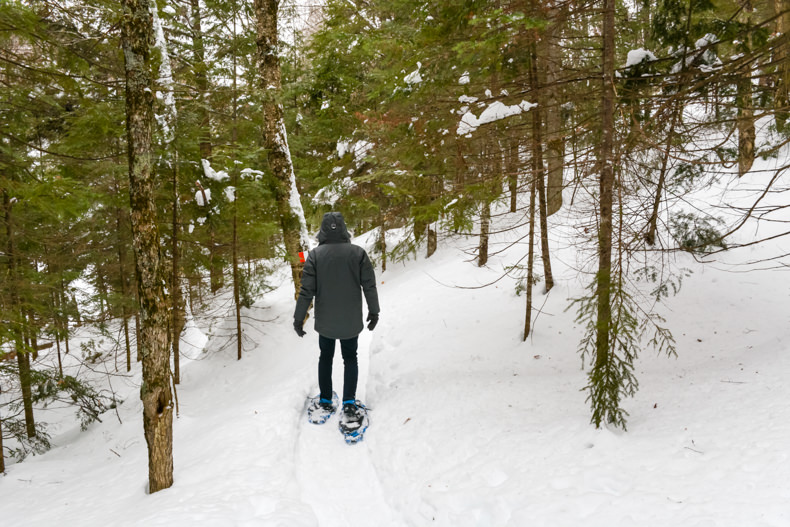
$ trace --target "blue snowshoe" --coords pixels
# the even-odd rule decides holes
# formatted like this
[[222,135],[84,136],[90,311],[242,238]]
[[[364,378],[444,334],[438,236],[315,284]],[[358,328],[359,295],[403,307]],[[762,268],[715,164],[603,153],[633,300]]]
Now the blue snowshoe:
[[339,428],[347,444],[355,444],[363,440],[364,435],[369,425],[368,409],[359,400],[344,402],[342,410],[339,416]]
[[323,424],[332,417],[338,408],[339,402],[337,394],[333,393],[332,400],[322,399],[320,395],[310,398],[307,409],[308,421],[313,424]]

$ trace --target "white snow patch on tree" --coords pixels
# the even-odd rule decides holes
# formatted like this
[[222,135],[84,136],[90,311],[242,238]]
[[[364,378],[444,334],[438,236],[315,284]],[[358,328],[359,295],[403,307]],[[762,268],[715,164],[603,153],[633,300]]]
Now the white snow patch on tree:
[[483,125],[526,112],[538,104],[523,101],[517,105],[506,105],[498,100],[492,103],[477,117],[470,111],[465,112],[462,116],[456,134],[464,136],[470,134]]
[[[198,206],[202,207],[207,205],[211,200],[211,193],[210,189],[199,189],[195,194],[195,199]],[[203,199],[205,194],[205,200]]]
[[374,144],[365,140],[360,140],[352,143],[352,140],[338,140],[336,150],[338,158],[342,158],[347,154],[351,153],[354,157],[357,167],[361,164],[364,158],[373,147]]
[[458,81],[458,84],[463,85],[469,84],[470,82],[470,75],[468,71],[465,71],[461,76]]
[[313,204],[318,205],[327,205],[334,206],[334,204],[357,186],[351,177],[345,177],[344,179],[334,182],[318,191],[312,200]]
[[642,48],[631,50],[628,52],[625,67],[629,67],[640,64],[644,62],[649,62],[656,61],[657,57],[650,51]]
[[421,83],[424,80],[420,74],[421,62],[417,62],[417,69],[407,75],[404,79],[407,84],[412,85]]
[[344,157],[346,153],[348,153],[350,149],[351,142],[347,140],[339,140],[337,143],[336,150],[338,158]]
[[174,137],[174,130],[177,114],[174,93],[173,82],[170,59],[163,27],[158,15],[157,3],[153,2],[150,8],[155,36],[155,47],[159,50],[161,59],[159,69],[159,76],[158,83],[164,88],[164,93],[157,91],[156,98],[162,101],[164,108],[164,114],[154,116],[162,129],[165,143],[169,143],[173,141]]
[[284,121],[280,118],[278,134],[276,139],[280,144],[287,157],[287,167],[290,172],[289,177],[290,188],[289,199],[289,205],[293,214],[298,218],[300,225],[300,245],[306,249],[310,249],[312,245],[308,230],[300,195],[297,185],[296,179],[287,138],[287,133]]
[[707,73],[720,69],[722,67],[722,63],[711,46],[719,41],[715,35],[711,34],[707,34],[695,42],[695,50],[681,49],[675,53],[676,57],[685,55],[685,61],[681,60],[672,66],[670,73],[679,73],[683,67],[684,61],[686,67],[695,66],[701,71]]
[[221,171],[215,171],[211,166],[209,161],[205,159],[201,159],[203,169],[205,176],[212,180],[220,182],[230,178],[227,172],[223,170]]

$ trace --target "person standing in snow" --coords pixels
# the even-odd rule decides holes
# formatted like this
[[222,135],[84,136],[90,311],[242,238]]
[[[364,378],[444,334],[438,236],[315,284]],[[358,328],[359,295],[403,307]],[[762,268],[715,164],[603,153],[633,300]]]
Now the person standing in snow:
[[306,334],[303,326],[311,301],[315,298],[314,318],[316,331],[319,335],[320,355],[318,369],[320,393],[319,405],[328,413],[334,412],[332,382],[332,368],[336,340],[340,340],[341,351],[344,363],[343,410],[340,421],[359,422],[363,417],[356,400],[358,373],[357,351],[358,336],[364,328],[362,306],[363,292],[368,309],[367,328],[372,331],[378,322],[380,309],[373,266],[365,250],[361,247],[351,244],[350,236],[342,214],[337,211],[324,214],[318,236],[319,246],[309,252],[303,269],[300,289],[294,314],[294,328],[298,336],[302,337]]

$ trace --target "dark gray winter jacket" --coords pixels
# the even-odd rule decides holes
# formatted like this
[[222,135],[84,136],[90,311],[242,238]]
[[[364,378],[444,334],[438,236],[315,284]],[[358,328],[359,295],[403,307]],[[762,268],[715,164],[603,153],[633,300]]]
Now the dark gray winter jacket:
[[300,290],[294,315],[295,320],[304,320],[311,301],[315,298],[315,331],[326,338],[346,339],[355,337],[363,330],[362,293],[364,294],[369,314],[379,314],[379,306],[374,269],[368,256],[363,248],[350,243],[350,235],[340,212],[331,212],[324,215],[318,236],[319,246],[309,252],[303,270]]

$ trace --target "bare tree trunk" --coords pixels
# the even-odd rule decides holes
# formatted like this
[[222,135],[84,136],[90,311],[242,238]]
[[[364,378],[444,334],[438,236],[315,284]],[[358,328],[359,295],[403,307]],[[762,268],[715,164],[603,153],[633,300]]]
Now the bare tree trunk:
[[669,131],[667,138],[665,151],[663,153],[662,161],[651,213],[648,222],[648,230],[645,237],[646,243],[652,246],[655,242],[657,230],[657,225],[659,209],[665,185],[666,177],[668,170],[668,163],[678,120],[681,112],[681,108],[676,108],[673,113]]
[[23,405],[27,435],[30,439],[36,437],[36,432],[32,401],[30,357],[21,339],[16,341],[16,348],[15,348],[21,388],[23,399]]
[[[202,27],[202,19],[201,8],[199,0],[190,0],[191,10],[191,18],[190,22],[192,36],[193,62],[192,67],[199,99],[197,107],[199,122],[198,146],[201,159],[211,162],[213,153],[211,133],[210,104],[210,90],[205,59],[205,48]],[[209,266],[210,288],[212,293],[216,293],[224,284],[224,279],[221,259],[218,250],[214,221],[209,221],[207,227],[209,231]],[[207,214],[212,214],[205,198]]]
[[381,260],[382,272],[386,271],[387,263],[387,256],[386,233],[386,221],[385,217],[381,217],[380,222],[380,227],[376,244],[378,252],[380,252],[381,256]]
[[507,134],[506,141],[505,164],[509,189],[510,205],[510,212],[517,212],[518,177],[520,164],[519,153],[519,142],[517,134],[511,132]]
[[[5,460],[4,456],[3,437],[2,421],[2,417],[0,414],[0,474],[5,474]],[[0,393],[2,393],[2,389],[0,387]]]
[[[128,319],[130,315],[127,303],[130,297],[129,285],[129,281],[127,277],[126,250],[127,245],[124,233],[127,232],[122,209],[118,206],[116,209],[116,227],[120,282],[121,280],[121,290],[123,298],[122,305],[122,314],[126,355],[126,372],[131,371],[131,349],[129,335]],[[121,191],[121,186],[120,182],[116,182],[116,191],[119,195]]]
[[565,142],[562,131],[562,97],[563,89],[559,83],[562,66],[562,51],[560,47],[562,31],[567,15],[567,8],[550,1],[547,14],[548,23],[545,33],[539,41],[537,57],[542,64],[538,71],[543,72],[542,87],[543,99],[542,103],[546,129],[545,138],[546,142],[547,182],[546,194],[547,206],[546,214],[550,216],[562,208],[562,197],[564,168]]
[[[599,190],[598,271],[596,277],[596,352],[594,370],[601,371],[607,370],[612,359],[610,352],[611,301],[613,214],[614,169],[613,164],[614,149],[615,71],[615,47],[614,36],[615,0],[604,0],[603,19],[603,63],[602,67],[601,138],[599,153],[600,183]],[[596,427],[600,427],[603,415],[594,413],[594,420]],[[591,397],[601,392],[596,389]],[[595,406],[597,401],[592,401]]]
[[7,275],[8,279],[7,288],[9,307],[8,311],[11,315],[10,330],[14,343],[21,389],[23,398],[23,406],[27,435],[30,439],[36,436],[31,387],[30,364],[28,352],[24,344],[23,322],[24,318],[16,288],[17,276],[17,267],[12,220],[12,211],[13,203],[6,189],[2,189],[3,199],[4,219],[6,230],[6,243]]
[[303,266],[297,254],[309,248],[307,229],[287,140],[282,107],[279,100],[281,96],[281,79],[277,25],[278,21],[278,0],[254,0],[254,7],[256,22],[257,65],[259,73],[259,88],[263,96],[264,130],[263,144],[268,153],[269,165],[273,173],[276,184],[274,191],[280,224],[282,230],[287,259],[291,266],[296,298],[300,289],[301,273]]
[[205,49],[202,28],[202,18],[199,0],[190,0],[191,10],[191,21],[192,41],[194,57],[193,68],[198,95],[200,99],[198,106],[199,124],[199,150],[201,158],[211,161],[212,153],[212,145],[210,132],[209,91],[209,85],[205,60]]
[[[752,78],[753,68],[750,63],[745,65],[736,83],[737,128],[739,148],[739,176],[743,176],[751,170],[755,157],[755,147],[756,135],[754,113]],[[751,15],[753,8],[750,2],[745,2],[741,21],[747,25],[751,26]]]
[[[543,136],[542,131],[542,114],[541,105],[529,110],[532,114],[532,169],[537,191],[541,236],[541,252],[544,271],[544,277],[546,292],[550,291],[553,287],[553,276],[548,241],[548,235],[547,204],[542,147]],[[541,92],[537,67],[537,60],[535,47],[533,47],[531,66],[531,79],[533,87],[536,91]]]
[[[55,336],[56,351],[57,355],[59,376],[62,380],[63,376],[62,358],[60,340],[59,332],[60,324],[56,318],[55,325],[56,329]],[[55,292],[53,295],[53,302],[55,303],[56,309],[60,309],[58,300],[56,299],[58,295]]]
[[131,220],[136,267],[141,329],[138,342],[138,351],[143,363],[143,376],[141,389],[144,434],[148,448],[149,491],[153,493],[171,486],[173,482],[172,428],[173,412],[169,354],[170,350],[165,272],[161,256],[154,190],[152,139],[154,97],[151,76],[151,47],[154,40],[151,5],[148,0],[123,0],[122,37],[126,76],[126,119],[129,165]]
[[526,341],[531,331],[531,317],[533,305],[533,301],[534,261],[535,216],[536,188],[536,179],[533,177],[530,187],[529,216],[528,256],[527,270],[526,297],[526,310],[524,331],[522,340]]
[[[241,360],[242,356],[242,347],[243,339],[241,317],[239,264],[238,253],[238,210],[236,198],[234,196],[233,207],[232,230],[232,250],[233,284],[236,324],[237,356],[237,360]],[[234,50],[233,61],[233,79],[232,84],[233,104],[232,117],[233,121],[232,128],[233,173],[233,183],[234,189],[238,189],[238,170],[236,162],[237,134],[238,134],[237,125],[238,116],[237,111],[238,106],[237,91],[237,79],[236,75],[237,65],[237,58]],[[234,39],[236,35],[236,19],[234,11],[233,30]]]
[[434,254],[437,248],[437,232],[433,225],[434,224],[428,224],[427,237],[427,252],[426,257],[429,258]]
[[736,96],[738,112],[737,122],[739,151],[739,176],[742,176],[751,170],[755,157],[755,146],[756,136],[753,103],[752,98],[752,87],[749,73],[746,78],[739,79],[737,82],[737,94]]
[[173,366],[173,384],[180,384],[180,338],[185,322],[183,293],[181,283],[179,235],[180,235],[180,206],[178,186],[179,174],[179,159],[178,152],[176,149],[174,157],[172,180],[173,192],[172,217],[172,251],[171,284],[172,309],[171,318]]
[[775,34],[780,35],[779,42],[774,51],[773,61],[777,68],[775,84],[774,106],[776,110],[775,117],[778,130],[783,130],[790,114],[790,33],[790,0],[773,0],[774,15],[776,16],[775,29]]
[[491,213],[490,208],[490,200],[484,199],[481,206],[481,225],[480,240],[478,250],[478,266],[483,267],[488,262],[488,251]]

